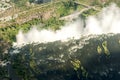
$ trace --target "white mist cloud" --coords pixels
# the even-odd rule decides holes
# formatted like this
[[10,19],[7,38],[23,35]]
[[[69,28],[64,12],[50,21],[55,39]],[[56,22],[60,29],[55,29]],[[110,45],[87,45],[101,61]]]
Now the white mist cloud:
[[116,4],[111,4],[111,5],[105,8],[103,8],[101,12],[97,15],[93,16],[89,16],[86,20],[86,25],[84,28],[83,24],[84,26],[82,19],[80,19],[76,21],[69,24],[67,24],[61,28],[62,29],[55,31],[47,30],[43,29],[45,30],[37,30],[36,28],[32,28],[28,33],[24,33],[21,31],[19,31],[18,35],[17,33],[16,40],[18,41],[14,42],[18,45],[34,42],[41,42],[39,43],[46,42],[52,42],[58,40],[67,40],[69,38],[80,38],[81,35],[97,34],[116,33],[120,33],[120,8],[115,5]]
[[58,40],[67,40],[69,38],[80,38],[80,37],[82,30],[82,26],[83,28],[82,23],[82,21],[80,20],[75,21],[77,22],[73,22],[69,24],[67,24],[64,26],[59,30],[56,31],[48,30],[43,29],[45,30],[36,30],[38,29],[34,27],[27,33],[23,33],[22,31],[18,31],[20,32],[16,35],[16,40],[17,40],[14,44],[20,45],[33,42],[38,42],[42,43],[47,42],[52,42]]
[[111,4],[111,5],[105,8],[103,8],[101,12],[96,16],[92,16],[88,17],[87,21],[86,19],[86,24],[85,33],[90,34],[95,34],[110,33],[120,33],[120,8],[115,5],[117,4]]

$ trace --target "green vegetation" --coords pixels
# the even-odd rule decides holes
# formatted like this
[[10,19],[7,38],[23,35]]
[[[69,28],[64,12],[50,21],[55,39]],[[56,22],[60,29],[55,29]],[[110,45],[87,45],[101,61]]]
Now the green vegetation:
[[54,17],[49,19],[44,23],[43,21],[43,24],[45,24],[44,27],[45,28],[55,30],[61,29],[60,28],[64,23],[64,21],[62,21],[58,20]]
[[35,25],[39,23],[41,21],[39,19],[35,19],[33,20],[32,20],[20,25],[16,24],[3,28],[0,28],[0,32],[2,33],[0,33],[2,38],[4,39],[2,40],[5,40],[9,42],[11,42],[15,41],[16,37],[15,37],[19,30],[24,30],[22,31],[27,32],[29,30],[31,30],[29,29],[33,26],[31,25]]
[[81,62],[78,60],[74,60],[76,61],[71,61],[71,62],[73,66],[75,71],[77,71],[81,66]]
[[67,2],[62,2],[62,4],[61,4],[59,9],[58,7],[57,14],[60,14],[60,17],[66,16],[67,15],[76,10],[77,10],[78,5],[77,7],[76,3],[75,5],[73,1],[69,1]]
[[104,48],[104,52],[106,55],[110,55],[110,51],[109,50],[107,47],[107,41],[104,41],[102,44],[103,50]]
[[97,50],[98,54],[101,54],[102,53],[102,49],[105,51],[104,52],[105,55],[110,55],[110,50],[109,52],[107,41],[103,41],[102,44],[102,48],[101,48],[98,44]]
[[101,54],[102,52],[102,50],[100,46],[98,46],[97,49],[98,54]]

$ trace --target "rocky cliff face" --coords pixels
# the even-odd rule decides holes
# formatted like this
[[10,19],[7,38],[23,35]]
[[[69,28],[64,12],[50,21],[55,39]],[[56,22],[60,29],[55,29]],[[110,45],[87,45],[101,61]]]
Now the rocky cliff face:
[[[20,48],[11,48],[9,53],[10,55],[8,60],[9,64],[6,65],[6,67],[1,67],[1,71],[2,70],[7,73],[3,73],[1,72],[0,74],[2,74],[1,80],[2,80],[7,76],[5,75],[9,75],[8,80],[10,79],[14,80],[20,80],[24,79],[33,80],[119,80],[120,72],[120,62],[119,64],[120,58],[119,59],[120,55],[120,34],[106,34],[108,35],[104,35],[94,36],[96,35],[90,36],[85,36],[80,39],[76,40],[70,40],[67,42],[63,42],[59,41],[47,43],[38,43],[28,44]],[[13,74],[15,75],[11,75],[11,73]]]

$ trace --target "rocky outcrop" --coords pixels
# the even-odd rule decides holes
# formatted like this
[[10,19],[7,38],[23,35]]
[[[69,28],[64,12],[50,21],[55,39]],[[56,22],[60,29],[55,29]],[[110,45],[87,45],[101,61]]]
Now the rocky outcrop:
[[19,79],[23,79],[34,80],[32,79],[39,80],[119,80],[120,72],[120,62],[119,64],[120,58],[120,42],[120,34],[110,34],[104,35],[105,34],[97,36],[96,35],[90,36],[85,36],[80,39],[76,40],[72,39],[67,42],[56,41],[56,42],[45,43],[36,44],[38,43],[28,44],[20,48],[12,48],[10,49],[10,53],[11,57],[9,57],[9,59],[12,64],[9,64],[10,67],[11,65],[11,69],[8,68],[8,71],[14,72],[12,73],[15,74],[14,77],[10,74],[9,79],[10,79],[14,80],[17,76],[21,77]]

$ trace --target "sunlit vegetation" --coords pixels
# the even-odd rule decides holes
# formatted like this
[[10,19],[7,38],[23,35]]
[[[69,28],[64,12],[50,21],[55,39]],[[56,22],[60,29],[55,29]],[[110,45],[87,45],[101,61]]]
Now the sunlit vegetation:
[[99,11],[92,9],[90,9],[86,11],[81,14],[80,17],[84,18],[82,19],[86,18],[91,15],[96,15]]
[[101,54],[102,52],[102,50],[100,46],[98,46],[97,49],[98,54]]
[[8,41],[11,42],[15,41],[15,38],[17,37],[15,37],[19,30],[24,30],[22,31],[27,32],[29,30],[31,30],[29,29],[33,26],[31,25],[35,25],[39,23],[39,20],[35,19],[33,20],[32,20],[21,25],[15,24],[4,28],[0,28],[0,32],[2,33],[0,33],[3,39]]
[[73,2],[75,1],[71,1],[67,2],[63,2],[62,5],[61,4],[57,11],[58,14],[60,14],[60,17],[65,16],[76,10],[77,10],[78,6],[78,5]]
[[64,21],[60,21],[53,17],[53,18],[48,19],[44,24],[45,24],[44,27],[45,28],[55,30],[61,29],[60,28],[63,24],[64,26]]
[[110,52],[108,48],[107,49],[108,44],[107,46],[107,41],[104,41],[102,44],[103,50],[104,48],[104,52],[106,55],[110,55]]

